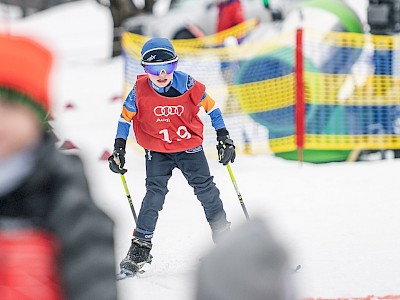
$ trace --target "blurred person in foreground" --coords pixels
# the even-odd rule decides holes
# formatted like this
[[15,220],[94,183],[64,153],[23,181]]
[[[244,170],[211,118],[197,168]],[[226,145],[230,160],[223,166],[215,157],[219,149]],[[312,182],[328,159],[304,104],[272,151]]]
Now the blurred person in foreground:
[[46,128],[47,117],[50,107],[48,82],[53,62],[52,53],[42,46],[29,38],[10,35],[0,35],[0,262],[0,299],[5,300],[51,299],[78,300],[110,300],[117,298],[113,233],[113,224],[109,218],[95,206],[89,191],[81,160],[76,156],[63,155],[55,147],[55,143]]
[[113,154],[109,158],[109,167],[113,172],[123,174],[127,171],[124,167],[126,142],[132,121],[137,143],[144,148],[144,155],[146,166],[146,194],[143,200],[130,248],[127,255],[120,264],[121,272],[133,275],[151,260],[152,240],[159,214],[163,207],[166,195],[168,191],[167,184],[172,175],[172,171],[176,168],[180,169],[189,184],[193,189],[204,210],[205,215],[211,229],[214,242],[222,235],[229,231],[230,224],[227,220],[219,190],[214,183],[202,145],[203,141],[203,124],[198,115],[201,107],[206,111],[216,132],[219,162],[225,165],[234,161],[236,155],[235,147],[227,129],[221,112],[216,103],[206,92],[206,87],[191,76],[181,71],[176,71],[178,59],[172,44],[168,39],[158,37],[148,40],[143,46],[141,63],[146,74],[139,75],[131,91],[124,102],[118,125]]
[[292,271],[288,266],[288,255],[282,243],[278,241],[264,222],[258,218],[254,218],[250,221],[245,223],[233,230],[202,259],[196,277],[195,300],[297,300]]

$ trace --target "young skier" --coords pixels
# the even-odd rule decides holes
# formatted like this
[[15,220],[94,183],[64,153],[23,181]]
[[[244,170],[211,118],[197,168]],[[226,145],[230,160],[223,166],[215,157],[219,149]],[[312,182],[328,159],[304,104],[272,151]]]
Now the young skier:
[[142,59],[141,63],[146,74],[140,75],[126,99],[124,103],[118,125],[113,154],[109,158],[109,167],[113,172],[124,174],[127,170],[123,168],[125,163],[125,148],[131,122],[132,122],[137,143],[145,149],[146,173],[146,194],[143,200],[130,248],[127,255],[120,263],[121,270],[134,273],[141,269],[146,262],[150,260],[151,241],[156,225],[159,213],[162,209],[167,191],[167,184],[174,168],[180,169],[203,206],[206,218],[211,228],[214,242],[223,234],[229,230],[231,224],[227,220],[218,189],[213,181],[202,146],[203,138],[203,124],[198,116],[199,108],[203,107],[210,117],[217,134],[219,162],[225,165],[235,160],[235,147],[225,126],[221,112],[214,101],[205,91],[205,86],[186,73],[180,71],[176,71],[178,58],[169,39],[156,37],[151,39],[145,43],[141,51]]

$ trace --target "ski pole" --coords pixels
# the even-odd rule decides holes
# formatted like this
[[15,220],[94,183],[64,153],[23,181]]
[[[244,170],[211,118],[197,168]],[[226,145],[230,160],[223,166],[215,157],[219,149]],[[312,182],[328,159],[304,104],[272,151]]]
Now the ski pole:
[[135,222],[136,224],[137,222],[137,217],[133,204],[132,199],[129,192],[125,177],[123,174],[120,174],[121,181],[122,181],[127,198],[133,215]]
[[249,222],[250,219],[246,208],[242,197],[240,192],[235,178],[233,174],[232,170],[229,163],[226,166],[230,176],[231,180],[233,184],[238,197],[240,203],[244,212],[246,218]]
[[[126,194],[134,219],[135,223],[137,223],[137,217],[133,204],[128,188],[126,180],[124,174],[120,173],[120,177]],[[122,169],[120,160],[118,156],[114,157],[114,159],[115,163],[120,167],[118,168],[122,170]]]

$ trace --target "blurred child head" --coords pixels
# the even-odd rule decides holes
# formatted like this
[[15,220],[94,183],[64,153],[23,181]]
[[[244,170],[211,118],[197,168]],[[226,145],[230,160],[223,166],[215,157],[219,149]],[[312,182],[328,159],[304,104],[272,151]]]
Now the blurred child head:
[[289,257],[286,248],[273,232],[268,224],[258,217],[253,217],[251,221],[242,224],[224,237],[201,261],[197,274],[196,291],[196,300],[207,300],[211,299],[228,300],[298,300],[294,279],[288,266]]

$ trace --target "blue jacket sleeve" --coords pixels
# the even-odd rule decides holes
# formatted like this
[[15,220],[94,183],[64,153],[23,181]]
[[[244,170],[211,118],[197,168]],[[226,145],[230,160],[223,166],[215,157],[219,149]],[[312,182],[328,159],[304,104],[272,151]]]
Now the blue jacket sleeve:
[[121,115],[120,116],[118,123],[116,138],[121,138],[127,140],[129,134],[131,123],[131,121],[133,117],[137,112],[136,99],[136,86],[135,84],[132,90],[131,90],[126,99],[123,106]]

